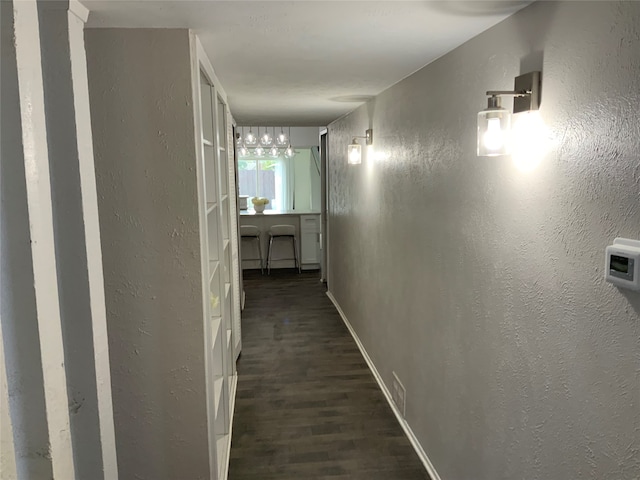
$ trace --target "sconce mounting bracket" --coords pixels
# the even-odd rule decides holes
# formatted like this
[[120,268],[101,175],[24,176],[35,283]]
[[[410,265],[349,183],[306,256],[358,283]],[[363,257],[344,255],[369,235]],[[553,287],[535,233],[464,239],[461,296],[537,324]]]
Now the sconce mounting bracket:
[[487,91],[485,95],[490,96],[489,108],[494,108],[499,107],[499,102],[498,97],[503,96],[514,96],[513,113],[517,113],[539,109],[540,101],[541,79],[541,75],[539,71],[535,71],[515,77],[514,91]]
[[365,139],[366,145],[372,145],[373,143],[373,129],[367,129],[365,132]]
[[513,112],[516,113],[533,110],[538,110],[540,103],[540,94],[541,84],[539,71],[535,71],[515,77],[515,84],[514,88],[516,92],[520,92],[525,91],[529,93],[528,95],[514,97],[514,103]]
[[365,140],[366,145],[373,145],[373,129],[370,128],[365,131],[365,136],[354,136],[353,138],[353,142],[351,143],[357,143],[356,140],[358,138],[364,138]]

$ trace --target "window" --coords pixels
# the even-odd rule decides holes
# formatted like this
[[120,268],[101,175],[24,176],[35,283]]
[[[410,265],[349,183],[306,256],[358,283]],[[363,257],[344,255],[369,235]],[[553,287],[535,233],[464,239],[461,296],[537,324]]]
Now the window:
[[288,211],[292,210],[307,211],[320,211],[320,175],[319,156],[317,147],[310,148],[297,148],[295,156],[291,159],[279,157],[257,157],[250,155],[239,158],[238,163],[238,195],[250,197],[247,203],[248,208],[253,209],[250,199],[257,196],[268,198],[270,203],[264,208],[276,211]]
[[[238,161],[238,168],[239,194],[249,196],[249,198],[258,197],[264,197],[269,199],[269,203],[265,209],[280,210],[288,210],[287,193],[286,159],[278,158],[266,158],[244,157]],[[251,206],[250,200],[248,203]]]

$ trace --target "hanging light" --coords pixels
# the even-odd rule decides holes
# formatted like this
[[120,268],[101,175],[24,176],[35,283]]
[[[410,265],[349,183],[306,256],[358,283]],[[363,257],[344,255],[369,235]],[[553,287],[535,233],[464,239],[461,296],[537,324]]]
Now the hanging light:
[[291,145],[290,144],[287,148],[286,150],[285,148],[284,156],[289,159],[294,157],[296,153],[294,149],[293,149]]
[[285,149],[284,156],[289,159],[294,157],[296,153],[291,144],[290,137],[291,139],[290,128],[289,126],[289,144],[287,148]]
[[288,145],[289,140],[288,136],[284,133],[283,128],[282,126],[281,128],[281,132],[277,135],[275,140],[276,144],[277,145],[283,147]]
[[247,146],[254,146],[258,144],[258,139],[256,135],[252,132],[252,127],[249,127],[249,131],[245,137],[244,140],[244,144]]
[[244,127],[240,127],[241,129],[241,133],[237,133],[237,137],[236,144],[238,148],[238,152],[239,156],[247,156],[249,155],[249,151],[244,142]]
[[270,156],[274,157],[278,157],[280,154],[280,149],[275,145],[274,145],[270,147],[269,151],[268,151]]
[[259,146],[255,148],[253,152],[255,156],[259,157],[263,157],[265,154],[265,150],[263,147]]
[[260,138],[260,144],[264,147],[270,147],[273,143],[273,139],[271,135],[269,133],[267,127],[265,127],[265,132]]

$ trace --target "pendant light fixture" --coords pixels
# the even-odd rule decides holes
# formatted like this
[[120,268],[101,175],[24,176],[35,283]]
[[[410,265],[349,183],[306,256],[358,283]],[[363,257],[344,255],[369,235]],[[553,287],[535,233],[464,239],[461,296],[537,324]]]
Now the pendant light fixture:
[[261,127],[257,127],[257,135],[253,133],[252,127],[249,127],[249,131],[245,136],[244,131],[244,127],[241,127],[241,134],[237,134],[238,155],[242,157],[252,156],[257,157],[269,157],[276,158],[283,156],[288,159],[295,157],[296,153],[295,149],[291,146],[291,127],[288,127],[289,134],[284,133],[284,127],[280,127],[281,131],[276,135],[275,127],[271,127],[272,135],[269,131],[269,127],[265,127],[264,134]]
[[291,135],[290,128],[292,127],[289,127],[289,142],[288,146],[285,150],[284,155],[286,158],[290,159],[294,157],[296,153],[291,144]]
[[281,128],[281,132],[276,136],[275,141],[277,146],[283,147],[287,146],[287,145],[289,141],[289,137],[284,133],[283,128],[282,126]]
[[251,147],[256,146],[258,143],[258,137],[252,132],[252,128],[250,125],[249,130],[247,134],[244,138],[244,143],[246,146]]
[[246,156],[250,153],[244,142],[244,127],[241,127],[241,133],[237,133],[237,137],[236,144],[238,148],[238,152],[239,156]]
[[265,132],[260,138],[260,142],[261,146],[266,147],[270,147],[273,143],[273,139],[271,135],[270,135],[268,131],[268,127],[265,127]]

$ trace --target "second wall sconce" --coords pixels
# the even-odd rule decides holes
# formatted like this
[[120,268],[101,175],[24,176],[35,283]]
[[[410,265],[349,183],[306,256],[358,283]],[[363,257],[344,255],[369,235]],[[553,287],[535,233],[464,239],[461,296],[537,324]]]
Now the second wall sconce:
[[485,95],[489,96],[487,109],[478,113],[477,156],[493,156],[506,155],[510,153],[511,112],[501,106],[501,96],[514,96],[513,114],[539,109],[540,99],[541,75],[539,71],[535,71],[515,77],[514,91],[487,91]]
[[366,145],[373,145],[373,130],[368,128],[365,132],[365,136],[354,136],[352,142],[348,146],[348,164],[353,165],[361,163],[362,159],[362,149],[361,145],[357,141],[358,138],[365,138]]

